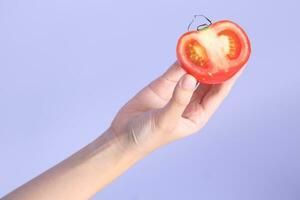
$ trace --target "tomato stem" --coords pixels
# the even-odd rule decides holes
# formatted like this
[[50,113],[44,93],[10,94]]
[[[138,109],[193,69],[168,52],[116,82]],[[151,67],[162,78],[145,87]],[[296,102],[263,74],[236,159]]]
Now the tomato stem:
[[206,28],[212,24],[212,22],[209,18],[204,15],[194,15],[193,19],[192,20],[189,24],[187,29],[188,29],[189,32],[191,28],[191,26],[194,22],[197,17],[202,17],[206,19],[209,23],[210,24],[205,23],[198,25],[196,29],[197,31],[204,30],[202,29]]

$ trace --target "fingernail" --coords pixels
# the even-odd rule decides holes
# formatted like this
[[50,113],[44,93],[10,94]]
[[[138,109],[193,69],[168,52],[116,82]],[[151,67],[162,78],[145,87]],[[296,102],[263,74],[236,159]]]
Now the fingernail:
[[183,79],[181,84],[182,88],[187,90],[191,90],[195,89],[195,88],[197,84],[197,80],[192,76],[188,74],[183,78]]

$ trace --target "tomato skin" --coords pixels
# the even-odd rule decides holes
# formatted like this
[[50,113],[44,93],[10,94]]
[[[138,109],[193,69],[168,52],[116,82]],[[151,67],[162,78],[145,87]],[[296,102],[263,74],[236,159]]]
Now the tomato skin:
[[[188,73],[195,77],[199,82],[207,84],[219,84],[229,79],[233,76],[245,65],[249,58],[251,53],[251,49],[250,42],[247,35],[243,29],[235,23],[228,20],[222,20],[211,25],[203,30],[186,32],[179,38],[176,49],[177,59],[182,68]],[[203,47],[206,52],[199,52],[197,47],[193,47],[194,41],[195,40],[199,42],[199,46]],[[187,50],[191,49],[191,52],[187,52]],[[203,64],[199,67],[199,63]],[[200,58],[200,62],[195,62],[199,60]]]

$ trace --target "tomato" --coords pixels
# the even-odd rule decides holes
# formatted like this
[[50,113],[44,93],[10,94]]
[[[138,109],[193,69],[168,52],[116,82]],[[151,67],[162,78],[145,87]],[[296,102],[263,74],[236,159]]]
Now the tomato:
[[240,26],[233,22],[227,20],[223,20],[212,24],[200,30],[190,31],[182,35],[179,40],[177,46],[177,59],[183,69],[188,73],[195,77],[199,82],[209,84],[217,84],[226,81],[239,71],[245,64],[248,60],[251,52],[250,42],[244,30]]

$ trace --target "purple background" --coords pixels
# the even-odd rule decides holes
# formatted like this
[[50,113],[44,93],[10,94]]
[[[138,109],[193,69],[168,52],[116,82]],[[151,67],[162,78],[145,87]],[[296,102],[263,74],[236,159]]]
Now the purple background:
[[205,14],[214,20],[229,19],[235,21],[245,28],[251,40],[253,52],[247,68],[228,98],[201,133],[167,146],[150,155],[97,195],[93,199],[158,200],[172,199],[239,200],[300,200],[300,139],[299,116],[300,86],[299,63],[300,51],[299,4],[296,0],[276,1],[251,0],[247,1],[229,0],[225,1],[173,0],[160,1],[64,0],[50,0],[46,1],[30,0],[0,0],[0,197],[52,166],[94,139],[107,127],[120,106],[145,85],[164,71],[175,59],[175,48],[178,37],[183,33],[194,14]]

